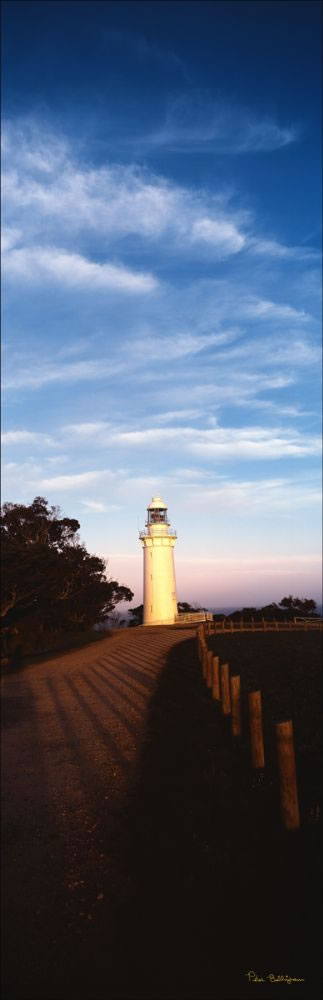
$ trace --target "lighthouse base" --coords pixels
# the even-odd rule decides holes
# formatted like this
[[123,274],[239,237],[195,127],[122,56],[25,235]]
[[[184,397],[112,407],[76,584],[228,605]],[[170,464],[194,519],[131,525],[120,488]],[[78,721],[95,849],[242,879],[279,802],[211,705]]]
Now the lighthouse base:
[[143,622],[143,626],[148,626],[173,625],[175,622],[175,617],[173,616],[172,618],[166,619],[148,620]]

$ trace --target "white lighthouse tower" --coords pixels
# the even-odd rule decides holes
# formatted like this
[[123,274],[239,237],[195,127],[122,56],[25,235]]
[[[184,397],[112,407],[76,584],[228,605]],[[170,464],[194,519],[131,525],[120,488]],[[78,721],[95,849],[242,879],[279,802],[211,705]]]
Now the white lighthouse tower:
[[145,530],[141,531],[139,536],[143,546],[144,564],[144,625],[170,624],[174,623],[177,612],[176,589],[174,559],[174,547],[177,533],[171,529],[167,514],[167,506],[159,496],[154,496],[147,509],[148,513]]

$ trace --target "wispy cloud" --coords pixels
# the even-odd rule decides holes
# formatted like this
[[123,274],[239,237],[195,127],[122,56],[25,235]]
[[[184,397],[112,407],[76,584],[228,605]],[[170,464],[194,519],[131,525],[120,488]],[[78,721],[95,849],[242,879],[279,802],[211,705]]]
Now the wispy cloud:
[[[288,247],[273,237],[259,236],[253,213],[245,207],[239,208],[231,192],[223,187],[215,191],[184,186],[132,163],[116,165],[108,162],[98,168],[81,159],[80,150],[72,149],[66,139],[40,129],[34,122],[24,121],[13,126],[11,122],[4,126],[6,149],[3,174],[4,202],[7,221],[4,236],[4,247],[8,255],[7,267],[17,280],[55,279],[70,287],[117,289],[128,292],[150,292],[156,287],[157,279],[153,274],[133,271],[114,259],[116,245],[119,255],[128,240],[136,236],[142,246],[155,244],[168,255],[170,244],[174,254],[198,255],[202,250],[216,259],[225,260],[243,251],[280,260],[301,261],[317,255],[310,248]],[[217,109],[213,114],[212,125],[203,124],[210,113],[210,104],[205,108],[202,101],[196,108],[175,106],[180,117],[195,114],[197,121],[195,129],[182,126],[181,136],[205,136],[205,142],[231,135],[233,150],[251,148],[274,148],[274,143],[282,146],[295,138],[293,131],[269,124],[250,125],[247,114],[240,110]],[[85,235],[94,241],[102,261],[85,256],[76,241],[83,245]],[[162,144],[171,132],[169,124],[148,141]]]
[[79,473],[52,477],[40,479],[38,483],[38,488],[45,490],[51,490],[53,489],[63,491],[75,490],[90,484],[95,484],[103,480],[111,480],[115,477],[115,473],[110,470],[98,470],[96,471],[90,471]]
[[160,127],[150,134],[140,137],[142,142],[148,147],[166,147],[170,150],[185,152],[204,150],[233,154],[259,153],[268,152],[284,147],[297,140],[300,131],[297,125],[281,125],[268,116],[258,117],[247,108],[216,99],[207,91],[198,91],[194,90],[178,97],[169,104],[164,120]]
[[40,361],[39,365],[30,363],[28,367],[23,366],[19,369],[8,369],[3,381],[3,385],[7,390],[20,388],[35,389],[53,383],[65,384],[86,381],[107,380],[123,372],[124,366],[120,363],[110,363],[99,358],[95,360],[80,361],[75,363],[57,364],[50,362],[44,365]]
[[94,262],[76,253],[69,252],[55,247],[24,247],[10,250],[5,257],[5,273],[12,278],[19,279],[32,284],[42,284],[46,281],[53,281],[73,289],[84,290],[109,290],[128,293],[145,293],[150,292],[156,288],[158,283],[155,277],[150,274],[137,273],[128,269],[121,265]]
[[40,432],[34,432],[24,429],[16,430],[6,431],[1,433],[1,440],[4,445],[30,445],[42,448],[51,447],[56,447],[56,442],[50,435]]
[[247,317],[253,318],[286,320],[296,322],[306,322],[310,318],[306,311],[296,309],[288,304],[281,304],[268,300],[251,296],[241,303],[241,314]]
[[96,513],[108,513],[108,512],[121,509],[121,506],[117,504],[107,504],[101,501],[89,500],[82,500],[81,502],[84,507],[91,512]]
[[320,255],[319,251],[305,246],[287,246],[273,239],[250,238],[248,244],[248,248],[251,253],[258,255],[263,255],[281,260],[297,260],[302,261],[319,259]]
[[258,427],[240,428],[215,428],[203,430],[190,427],[171,428],[150,428],[143,430],[131,430],[112,433],[110,437],[111,443],[136,447],[153,448],[163,446],[169,448],[173,446],[190,451],[203,457],[223,459],[230,459],[234,458],[264,460],[320,454],[321,442],[319,437],[279,428],[275,429]]

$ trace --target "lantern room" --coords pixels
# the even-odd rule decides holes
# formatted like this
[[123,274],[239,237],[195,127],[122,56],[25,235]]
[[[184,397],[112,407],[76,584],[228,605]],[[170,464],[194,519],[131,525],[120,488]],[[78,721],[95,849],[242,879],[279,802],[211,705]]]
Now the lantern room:
[[152,498],[152,500],[147,509],[147,526],[161,524],[168,525],[167,506],[159,496],[157,496]]

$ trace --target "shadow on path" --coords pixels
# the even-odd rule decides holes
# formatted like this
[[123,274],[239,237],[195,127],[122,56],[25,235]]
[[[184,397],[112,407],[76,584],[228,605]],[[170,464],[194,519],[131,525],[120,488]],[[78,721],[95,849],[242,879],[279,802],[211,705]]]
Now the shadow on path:
[[[143,752],[130,815],[127,866],[138,889],[134,905],[129,909],[122,935],[128,960],[128,983],[124,984],[124,996],[143,998],[227,998],[233,999],[251,995],[257,986],[247,980],[246,973],[254,969],[260,977],[271,973],[305,978],[305,984],[288,985],[289,995],[319,996],[319,980],[316,968],[319,953],[318,928],[317,851],[312,830],[286,836],[281,832],[276,787],[271,775],[259,788],[252,780],[247,747],[234,748],[226,721],[210,698],[198,670],[194,640],[187,640],[171,650],[150,705],[148,736]],[[261,985],[262,996],[272,996],[278,984]]]
[[[109,761],[128,769],[128,761],[117,757],[124,749],[124,741],[135,733],[135,716],[131,716],[131,653],[125,667],[101,659],[83,666],[77,680],[65,674],[59,692],[54,679],[46,682],[53,698],[67,762],[73,761],[71,789],[77,778],[81,804],[87,801],[97,824],[87,839],[75,808],[57,851],[78,845],[84,870],[84,908],[88,913],[97,875],[97,858],[104,858],[100,890],[86,926],[74,904],[66,921],[66,899],[59,896],[50,913],[51,942],[48,938],[49,925],[40,919],[33,933],[29,930],[30,908],[21,914],[27,925],[20,928],[16,973],[4,995],[6,1000],[149,1000],[239,1000],[259,992],[262,998],[277,997],[277,985],[248,983],[245,973],[254,969],[261,977],[269,973],[305,978],[305,984],[287,985],[288,995],[318,999],[318,909],[316,829],[304,828],[295,836],[281,833],[276,788],[272,773],[259,787],[252,781],[247,746],[234,747],[225,721],[207,692],[198,667],[195,638],[189,638],[170,649],[165,666],[158,672],[149,704],[146,729],[140,730],[141,751],[135,774],[130,768],[128,794],[117,803],[104,794],[108,773],[92,751],[103,746]],[[46,773],[48,750],[38,771],[44,782],[42,853],[46,854],[45,829],[53,830],[56,815],[47,815],[51,792]],[[25,986],[18,968],[33,943],[34,989]],[[66,863],[60,854],[55,858],[49,891]],[[148,679],[136,666],[133,680],[142,693]],[[32,859],[37,900],[37,842]],[[125,692],[115,713],[118,679]],[[14,701],[12,716],[13,732],[20,712]],[[21,875],[20,886],[29,884]],[[57,753],[53,744],[53,768]],[[45,872],[45,856],[40,871]]]

